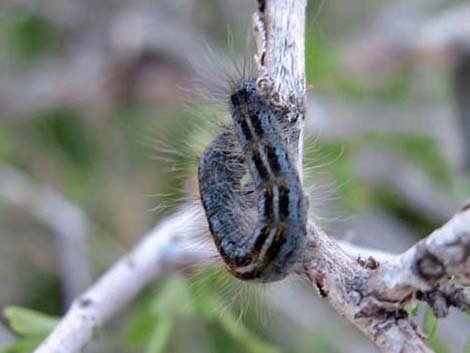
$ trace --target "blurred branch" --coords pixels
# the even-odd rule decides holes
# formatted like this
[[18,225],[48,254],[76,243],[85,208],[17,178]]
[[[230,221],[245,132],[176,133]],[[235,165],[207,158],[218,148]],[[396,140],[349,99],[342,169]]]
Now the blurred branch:
[[40,353],[57,353],[66,351],[70,353],[78,353],[92,338],[94,333],[114,315],[128,304],[151,279],[178,270],[190,265],[202,264],[212,260],[215,255],[215,249],[211,247],[197,247],[197,239],[202,233],[205,226],[201,223],[200,210],[187,205],[178,212],[163,221],[145,236],[143,240],[128,254],[115,263],[96,283],[75,301],[70,309],[62,320],[52,333],[35,352]]
[[368,100],[360,103],[355,103],[317,96],[313,96],[308,100],[306,126],[306,131],[323,139],[348,139],[366,133],[377,133],[387,135],[393,134],[416,135],[429,137],[438,144],[446,159],[450,165],[458,165],[462,157],[460,147],[460,133],[458,123],[453,116],[452,108],[441,105],[426,105],[387,103],[380,101]]
[[411,2],[404,0],[392,2],[383,12],[369,29],[358,35],[358,40],[353,41],[345,47],[346,52],[344,56],[351,66],[369,72],[373,69],[378,72],[394,65],[405,62],[410,59],[417,62],[428,61],[449,63],[455,57],[456,51],[462,48],[467,48],[470,44],[470,5],[462,3],[453,7],[438,15],[433,15],[432,10],[443,3],[435,0],[419,0]]
[[390,191],[404,201],[405,204],[417,213],[436,224],[440,224],[446,221],[458,207],[459,203],[454,200],[446,193],[440,190],[438,186],[432,181],[428,175],[410,162],[390,153],[377,153],[377,151],[361,151],[355,158],[355,163],[356,169],[359,176],[367,181],[367,183]]
[[[462,137],[465,148],[465,168],[470,171],[470,43],[467,47],[463,48],[457,53],[454,66],[453,65],[454,94],[456,98],[456,107],[457,113],[460,119]],[[470,23],[470,14],[468,19]]]
[[88,261],[87,242],[89,224],[86,216],[82,210],[48,186],[36,186],[24,175],[18,171],[6,166],[0,166],[0,197],[16,207],[26,210],[39,220],[47,225],[54,233],[56,237],[57,254],[59,259],[61,278],[65,297],[67,304],[91,284],[91,275]]
[[13,342],[14,342],[15,338],[13,334],[0,322],[0,350],[4,347]]
[[470,48],[470,5],[467,3],[462,3],[446,11],[442,14],[426,19],[414,36],[411,36],[410,51],[415,51],[419,59],[424,55],[433,57],[444,56],[448,58],[453,59],[459,50]]

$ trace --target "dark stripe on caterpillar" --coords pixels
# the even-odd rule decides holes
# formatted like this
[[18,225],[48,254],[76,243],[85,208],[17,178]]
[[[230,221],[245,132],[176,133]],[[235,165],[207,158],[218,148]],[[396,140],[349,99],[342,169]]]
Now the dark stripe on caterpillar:
[[279,214],[281,217],[280,221],[284,221],[289,219],[290,210],[289,205],[289,190],[287,187],[283,186],[279,186],[278,191],[279,189]]
[[249,154],[249,160],[251,159],[252,163],[260,181],[265,181],[269,180],[269,173],[267,169],[267,166],[263,161],[259,150],[255,147],[256,148],[252,148],[246,153]]
[[249,113],[249,117],[255,133],[258,138],[261,138],[265,135],[265,131],[264,131],[262,126],[260,117],[256,115],[256,109],[251,109]]
[[[300,179],[279,126],[280,115],[257,93],[255,77],[241,80],[233,87],[229,102],[233,123],[233,130],[227,127],[206,149],[199,160],[199,175],[200,195],[209,225],[210,232],[219,251],[230,272],[239,279],[269,282],[282,279],[291,271],[301,253],[306,240],[306,229],[308,205],[302,187]],[[251,222],[254,202],[253,197],[257,199],[258,224]],[[241,182],[247,167],[253,182],[245,184]]]
[[274,220],[273,205],[273,193],[271,188],[264,188],[264,189],[260,191],[264,194],[260,195],[259,206],[258,214],[262,217],[263,217],[263,221],[267,222],[271,222]]
[[270,145],[265,145],[265,150],[271,169],[271,170],[276,176],[281,171],[281,167],[277,156],[274,147]]

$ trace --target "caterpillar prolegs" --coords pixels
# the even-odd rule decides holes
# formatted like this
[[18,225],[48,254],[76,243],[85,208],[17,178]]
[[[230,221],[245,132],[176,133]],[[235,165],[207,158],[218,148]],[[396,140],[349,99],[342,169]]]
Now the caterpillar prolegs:
[[[213,240],[229,271],[239,279],[268,282],[282,279],[291,271],[306,241],[306,230],[308,202],[303,192],[300,178],[283,137],[276,112],[257,91],[255,78],[244,78],[232,87],[229,103],[234,128],[227,128],[206,148],[199,161],[199,183],[200,195]],[[252,182],[242,183],[247,166]],[[257,209],[257,221],[253,219],[253,209]]]

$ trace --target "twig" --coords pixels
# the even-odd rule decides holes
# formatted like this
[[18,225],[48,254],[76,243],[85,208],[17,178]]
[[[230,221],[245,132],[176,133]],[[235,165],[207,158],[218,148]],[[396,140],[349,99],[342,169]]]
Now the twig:
[[[435,104],[399,104],[395,103],[389,104],[379,100],[368,99],[357,103],[332,99],[314,95],[307,100],[307,108],[306,131],[324,139],[350,138],[364,133],[371,132],[389,135],[395,133],[409,135],[418,135],[428,137],[437,143],[445,158],[452,165],[457,165],[461,158],[460,143],[460,132],[457,120],[453,118],[452,108],[445,105]],[[409,119],[412,115],[413,119]]]
[[429,176],[412,163],[391,153],[379,153],[375,150],[371,151],[364,150],[359,152],[354,159],[358,176],[366,180],[368,184],[378,186],[390,190],[402,200],[408,207],[424,217],[434,222],[434,224],[440,224],[446,221],[458,207],[459,203],[452,199],[436,185]]
[[[352,257],[341,249],[340,245],[312,226],[311,234],[317,238],[317,244],[308,252],[304,269],[300,273],[317,286],[321,294],[327,297],[336,310],[352,322],[385,352],[430,352],[423,336],[404,311],[404,305],[422,293],[439,293],[434,295],[443,299],[438,303],[427,300],[436,312],[445,316],[450,304],[464,311],[470,304],[470,297],[466,296],[463,288],[448,281],[456,274],[468,283],[470,279],[470,209],[465,209],[456,215],[445,225],[401,255],[394,256],[372,252],[373,257],[360,259]],[[367,249],[360,249],[356,247],[344,247],[351,252],[360,252],[367,257]]]
[[273,94],[272,101],[278,105],[287,106],[290,114],[284,117],[291,133],[289,137],[292,141],[288,141],[294,149],[296,156],[299,173],[302,179],[303,171],[303,132],[306,108],[305,57],[305,19],[307,0],[272,0],[268,1],[258,0],[259,10],[254,16],[254,29],[258,47],[257,59],[259,66],[259,77],[267,77],[268,85],[273,85],[268,89]]
[[13,334],[0,322],[0,349],[4,348],[4,347],[13,342],[14,342],[15,338]]
[[185,206],[180,211],[162,222],[146,235],[142,241],[129,253],[112,266],[95,284],[75,301],[65,316],[49,337],[37,348],[36,353],[78,353],[92,338],[93,334],[115,314],[129,303],[148,282],[156,276],[160,276],[189,264],[200,264],[211,259],[215,254],[214,250],[209,247],[196,248],[196,240],[195,235],[201,235],[201,225],[198,215],[199,211],[189,206]]
[[[464,166],[468,172],[470,169],[470,43],[466,46],[457,49],[455,61],[452,70],[454,85],[454,92],[456,103],[456,107],[457,113],[460,119],[461,133],[465,151]],[[470,21],[470,14],[468,20]],[[467,10],[470,12],[470,8]]]
[[0,166],[0,196],[15,206],[26,210],[46,225],[54,232],[59,260],[63,289],[67,305],[79,294],[91,284],[91,274],[88,260],[87,243],[89,223],[86,216],[81,209],[48,186],[36,186],[22,173],[9,167]]
[[[351,66],[361,70],[371,70],[389,72],[386,66],[393,66],[410,60],[420,63],[424,60],[429,61],[446,63],[452,60],[455,54],[455,49],[470,46],[470,6],[466,3],[461,3],[443,10],[438,1],[432,0],[420,1],[396,1],[391,3],[368,29],[359,35],[357,39],[346,46],[344,55]],[[430,15],[430,13],[436,13],[439,8],[439,15]]]

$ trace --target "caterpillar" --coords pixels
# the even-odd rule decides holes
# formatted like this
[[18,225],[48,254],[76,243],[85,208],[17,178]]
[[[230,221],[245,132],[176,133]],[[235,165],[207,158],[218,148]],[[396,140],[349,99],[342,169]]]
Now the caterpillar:
[[[200,196],[213,240],[230,273],[241,280],[264,282],[281,280],[292,270],[306,241],[306,229],[308,206],[308,201],[303,192],[301,181],[280,128],[279,112],[270,106],[263,96],[257,92],[256,77],[242,79],[232,85],[228,102],[234,127],[224,129],[205,150],[199,159],[198,176]],[[246,166],[251,177],[251,182],[243,182],[246,171]],[[253,216],[253,209],[257,209],[257,221]]]

